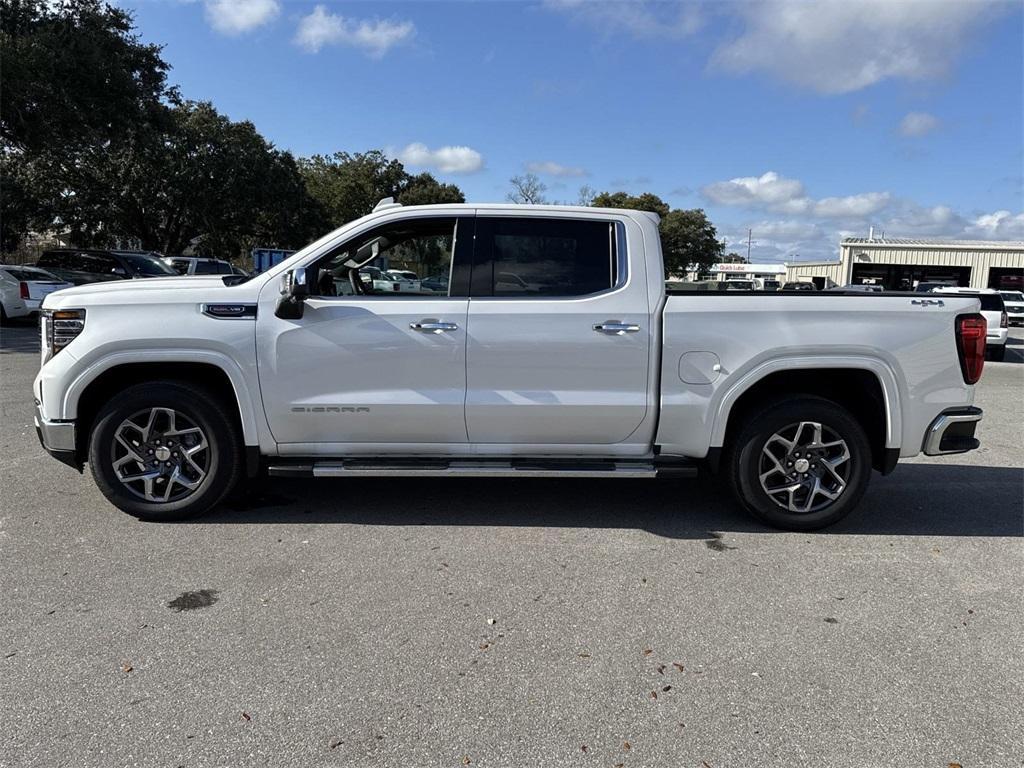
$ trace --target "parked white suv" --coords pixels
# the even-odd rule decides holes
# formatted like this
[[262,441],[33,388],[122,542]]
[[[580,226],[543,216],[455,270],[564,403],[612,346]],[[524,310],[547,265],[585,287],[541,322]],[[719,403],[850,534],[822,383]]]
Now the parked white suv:
[[1009,319],[1002,296],[999,291],[992,289],[978,289],[962,287],[947,287],[934,288],[930,293],[949,294],[978,297],[981,303],[981,313],[987,321],[987,351],[989,359],[999,362],[1004,361],[1008,335]]
[[1024,293],[1017,291],[1001,290],[1000,293],[1003,299],[1008,318],[1009,324],[1024,324]]
[[[974,431],[983,414],[972,403],[984,362],[985,326],[977,296],[763,291],[666,291],[657,215],[639,211],[582,207],[497,205],[387,206],[342,227],[248,281],[212,276],[94,284],[52,294],[43,304],[43,365],[33,384],[40,441],[52,455],[79,469],[88,461],[99,488],[116,507],[144,519],[165,520],[204,513],[218,505],[233,488],[258,474],[299,477],[417,476],[640,478],[694,473],[699,465],[723,475],[743,507],[770,524],[804,530],[826,526],[852,511],[865,491],[872,471],[892,472],[900,457],[961,453],[979,447]],[[376,262],[415,265],[416,274],[449,276],[444,292],[380,290],[362,274]]]

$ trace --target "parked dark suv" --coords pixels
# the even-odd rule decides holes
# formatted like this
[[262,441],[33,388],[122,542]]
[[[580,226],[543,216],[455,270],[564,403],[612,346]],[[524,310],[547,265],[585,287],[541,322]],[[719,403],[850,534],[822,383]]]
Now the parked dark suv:
[[154,252],[75,249],[60,249],[43,252],[36,265],[69,282],[78,285],[95,282],[124,279],[176,276],[176,272],[161,260],[160,255]]

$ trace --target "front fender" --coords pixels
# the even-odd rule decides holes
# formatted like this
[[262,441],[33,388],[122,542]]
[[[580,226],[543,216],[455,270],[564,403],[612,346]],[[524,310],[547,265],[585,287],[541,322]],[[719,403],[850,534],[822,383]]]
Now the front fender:
[[168,348],[152,350],[133,350],[126,352],[108,354],[92,362],[75,377],[64,393],[59,411],[61,419],[72,420],[77,419],[79,402],[89,385],[105,372],[121,365],[153,363],[164,363],[169,364],[185,362],[213,365],[223,371],[229,379],[238,405],[244,440],[247,446],[259,445],[261,431],[256,408],[258,393],[252,391],[239,364],[226,354],[212,350],[180,349]]

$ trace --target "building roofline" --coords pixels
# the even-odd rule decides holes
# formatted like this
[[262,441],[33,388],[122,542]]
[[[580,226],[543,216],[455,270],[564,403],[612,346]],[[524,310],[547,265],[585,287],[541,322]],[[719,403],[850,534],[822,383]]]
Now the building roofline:
[[910,249],[943,250],[957,249],[968,250],[1024,251],[1024,241],[988,241],[948,239],[950,240],[897,238],[845,238],[840,242],[841,247],[868,249],[901,248]]

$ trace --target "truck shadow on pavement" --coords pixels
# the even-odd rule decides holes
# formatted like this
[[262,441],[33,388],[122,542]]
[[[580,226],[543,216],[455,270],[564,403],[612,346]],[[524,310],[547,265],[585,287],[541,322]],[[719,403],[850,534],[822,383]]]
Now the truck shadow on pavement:
[[[771,532],[733,502],[727,490],[708,480],[635,480],[398,478],[394,479],[357,478],[342,480],[267,480],[256,490],[202,519],[203,524],[347,524],[393,526],[529,526],[559,528],[633,528],[671,539],[708,539],[715,532]],[[905,464],[889,477],[874,476],[868,492],[856,512],[826,531],[831,534],[929,536],[1024,536],[1024,469],[955,465]]]

